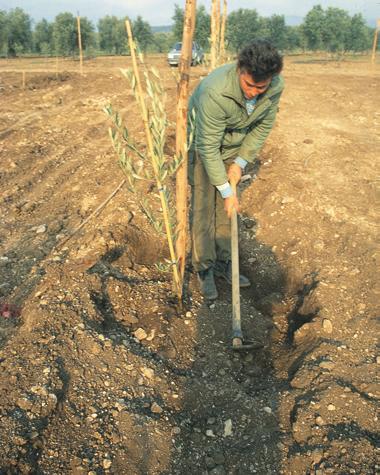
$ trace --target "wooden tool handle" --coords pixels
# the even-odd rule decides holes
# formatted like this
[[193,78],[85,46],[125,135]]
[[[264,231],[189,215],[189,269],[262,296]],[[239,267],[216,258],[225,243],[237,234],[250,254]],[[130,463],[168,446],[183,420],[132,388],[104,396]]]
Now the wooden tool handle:
[[[238,226],[237,213],[235,208],[233,208],[231,216],[231,249],[232,271],[232,319],[233,337],[241,337],[241,324],[240,301],[240,286],[239,259],[238,236]],[[236,196],[236,183],[231,184],[234,193]]]

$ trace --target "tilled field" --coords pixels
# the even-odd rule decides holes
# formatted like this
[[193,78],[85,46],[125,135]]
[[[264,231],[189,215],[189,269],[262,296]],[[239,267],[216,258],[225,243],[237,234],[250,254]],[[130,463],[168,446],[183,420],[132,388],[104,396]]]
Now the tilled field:
[[[379,356],[376,345],[379,328],[378,247],[376,231],[380,126],[379,73],[365,62],[318,62],[295,56],[286,60],[286,87],[276,125],[242,193],[243,212],[240,221],[241,265],[254,284],[242,292],[242,319],[247,336],[264,341],[264,349],[236,356],[230,349],[231,289],[219,281],[220,297],[213,307],[202,304],[193,275],[189,274],[189,294],[186,308],[180,312],[170,299],[170,275],[158,271],[155,264],[167,255],[165,242],[157,236],[139,210],[134,196],[123,187],[100,213],[61,247],[57,245],[91,214],[123,179],[108,137],[108,122],[102,108],[110,102],[120,110],[137,142],[144,142],[139,112],[128,84],[118,71],[129,62],[125,59],[104,58],[86,62],[83,78],[73,71],[77,64],[61,63],[59,72],[41,72],[43,66],[30,60],[0,63],[0,186],[1,190],[0,269],[0,474],[208,474],[212,475],[277,474],[380,474],[378,447]],[[176,88],[173,74],[161,56],[147,59],[160,70],[168,97],[169,117],[174,121]],[[207,72],[200,66],[192,68],[191,87]],[[173,154],[174,130],[170,127],[166,151]],[[25,90],[19,71],[27,69]]]

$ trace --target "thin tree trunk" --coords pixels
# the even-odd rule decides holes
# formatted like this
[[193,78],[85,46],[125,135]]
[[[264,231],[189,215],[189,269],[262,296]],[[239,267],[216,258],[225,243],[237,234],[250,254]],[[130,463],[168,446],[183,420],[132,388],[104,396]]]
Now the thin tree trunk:
[[220,38],[220,45],[219,52],[220,60],[223,64],[225,61],[225,33],[227,14],[227,0],[224,0],[223,5],[223,12],[221,21]]
[[187,217],[188,181],[187,180],[188,160],[187,153],[187,119],[188,105],[189,75],[192,56],[192,46],[196,17],[196,0],[186,0],[180,66],[180,80],[178,84],[177,95],[176,139],[176,155],[182,157],[182,162],[177,172],[176,179],[176,201],[177,223],[177,232],[176,249],[180,276],[182,285],[185,271],[186,251]]

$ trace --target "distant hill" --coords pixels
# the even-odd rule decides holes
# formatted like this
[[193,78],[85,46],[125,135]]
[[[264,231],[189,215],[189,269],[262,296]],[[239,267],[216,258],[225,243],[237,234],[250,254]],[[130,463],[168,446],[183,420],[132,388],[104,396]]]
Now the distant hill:
[[172,25],[165,25],[163,26],[152,26],[151,28],[153,33],[164,32],[164,33],[171,32],[172,28]]

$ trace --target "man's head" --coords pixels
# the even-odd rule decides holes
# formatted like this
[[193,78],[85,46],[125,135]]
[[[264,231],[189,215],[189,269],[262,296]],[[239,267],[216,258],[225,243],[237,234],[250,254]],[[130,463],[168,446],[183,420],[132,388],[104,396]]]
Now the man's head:
[[238,60],[238,66],[240,85],[246,98],[250,99],[255,96],[264,92],[268,87],[273,76],[281,72],[283,65],[282,57],[269,41],[261,39],[256,39],[249,44],[239,53]]

